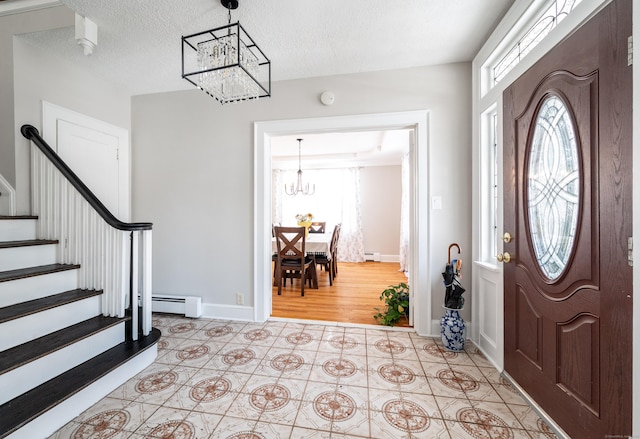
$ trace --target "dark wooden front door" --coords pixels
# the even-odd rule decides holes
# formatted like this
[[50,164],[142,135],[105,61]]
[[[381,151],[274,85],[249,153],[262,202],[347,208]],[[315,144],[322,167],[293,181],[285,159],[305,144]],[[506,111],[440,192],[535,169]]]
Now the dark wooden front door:
[[632,322],[632,270],[628,262],[628,238],[632,236],[632,89],[632,69],[627,62],[627,39],[631,34],[631,0],[614,0],[611,4],[547,54],[504,92],[504,230],[514,236],[503,248],[512,258],[504,265],[505,299],[505,371],[573,438],[591,438],[631,434]]

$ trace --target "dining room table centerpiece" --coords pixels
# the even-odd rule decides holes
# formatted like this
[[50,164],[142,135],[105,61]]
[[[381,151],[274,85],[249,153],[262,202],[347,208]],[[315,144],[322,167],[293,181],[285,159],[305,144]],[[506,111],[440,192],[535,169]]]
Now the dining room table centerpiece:
[[297,214],[295,217],[297,221],[297,225],[300,226],[305,227],[305,236],[308,236],[309,232],[309,228],[312,224],[313,216],[310,212],[305,214]]

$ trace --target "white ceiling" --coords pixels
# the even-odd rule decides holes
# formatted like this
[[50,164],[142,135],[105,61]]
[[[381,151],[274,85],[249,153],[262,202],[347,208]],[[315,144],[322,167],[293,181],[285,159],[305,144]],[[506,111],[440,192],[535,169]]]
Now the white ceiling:
[[[240,0],[240,7],[232,12],[232,22],[239,21],[271,61],[272,77],[274,81],[470,61],[513,2],[509,0]],[[227,24],[227,10],[216,0],[0,0],[0,15],[13,8],[32,3],[61,3],[95,22],[98,27],[98,44],[91,56],[85,56],[81,47],[76,44],[74,27],[22,35],[30,43],[120,86],[133,95],[191,89],[192,85],[181,77],[181,37]],[[393,153],[398,163],[402,148],[392,147],[390,142],[383,148],[384,140],[397,135],[392,133],[371,132],[359,134],[360,140],[352,133],[307,135],[303,144],[303,155],[318,155],[328,151],[346,161],[351,156],[359,155],[360,164],[375,157],[388,161]],[[297,136],[273,140],[273,151],[284,167],[297,152]]]
[[313,168],[361,166],[399,165],[404,154],[408,153],[410,130],[404,129],[397,130],[344,132],[338,132],[271,137],[272,159],[273,168],[284,169],[298,169],[299,164],[298,147],[298,138],[304,139],[300,143],[302,168],[306,169]]
[[[239,21],[271,61],[273,81],[470,61],[514,0],[240,0],[240,7],[232,12],[232,22]],[[188,89],[192,87],[181,75],[181,37],[227,24],[227,11],[218,0],[59,0],[71,9],[95,22],[98,27],[98,44],[92,56],[84,57],[82,49],[76,45],[73,27],[25,35],[26,39],[49,52],[92,70],[95,74],[120,84],[134,95]],[[3,7],[32,2],[34,0],[9,0],[0,3]]]

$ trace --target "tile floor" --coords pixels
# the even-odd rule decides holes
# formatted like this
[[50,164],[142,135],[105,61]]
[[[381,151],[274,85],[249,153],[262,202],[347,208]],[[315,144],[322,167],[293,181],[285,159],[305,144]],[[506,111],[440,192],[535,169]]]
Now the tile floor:
[[549,428],[470,342],[465,352],[455,353],[444,350],[437,339],[421,337],[410,332],[390,331],[373,327],[361,328],[271,321],[261,324],[214,320],[195,320],[155,314],[154,325],[162,331],[157,359],[153,364],[55,433],[51,438],[116,439],[171,438],[175,439],[384,438],[475,438],[479,439],[526,438],[556,438]]

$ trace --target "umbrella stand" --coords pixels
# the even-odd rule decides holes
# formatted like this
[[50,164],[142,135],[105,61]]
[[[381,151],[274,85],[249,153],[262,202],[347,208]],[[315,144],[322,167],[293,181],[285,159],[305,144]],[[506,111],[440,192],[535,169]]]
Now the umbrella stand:
[[449,350],[454,351],[462,351],[464,348],[464,344],[466,336],[466,324],[458,312],[463,308],[464,300],[462,295],[465,291],[459,280],[461,273],[462,264],[461,259],[451,261],[451,251],[453,247],[457,248],[459,254],[461,253],[460,246],[456,243],[452,243],[448,249],[448,257],[444,272],[442,274],[445,287],[445,299],[444,303],[445,313],[441,320],[441,334],[444,347]]

